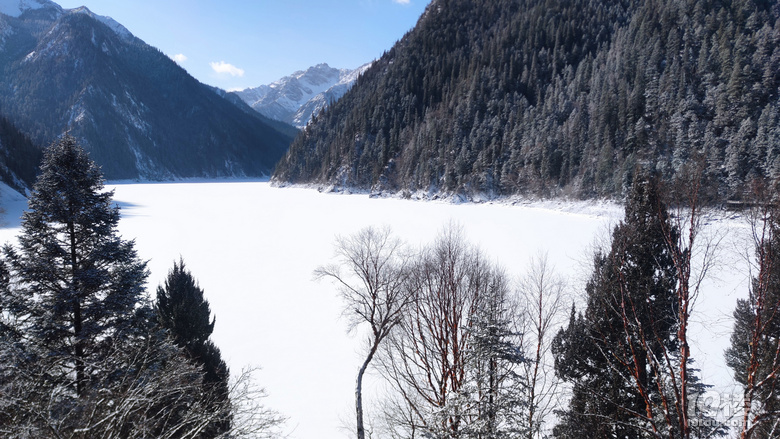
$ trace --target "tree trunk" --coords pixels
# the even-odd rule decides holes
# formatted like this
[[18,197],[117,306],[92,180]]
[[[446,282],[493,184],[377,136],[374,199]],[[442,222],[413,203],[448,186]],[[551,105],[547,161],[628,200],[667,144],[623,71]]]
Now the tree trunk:
[[357,376],[355,394],[355,395],[357,430],[357,439],[365,439],[365,431],[363,417],[362,394],[362,382],[363,376],[378,347],[379,340],[375,339],[369,352],[365,360],[360,368]]
[[76,375],[76,390],[77,396],[81,397],[84,391],[85,375],[84,354],[81,336],[83,325],[80,303],[80,296],[76,279],[77,269],[77,253],[75,231],[75,226],[72,221],[67,224],[70,237],[70,253],[72,276],[71,288],[73,289],[73,316],[74,336],[75,344],[74,348]]

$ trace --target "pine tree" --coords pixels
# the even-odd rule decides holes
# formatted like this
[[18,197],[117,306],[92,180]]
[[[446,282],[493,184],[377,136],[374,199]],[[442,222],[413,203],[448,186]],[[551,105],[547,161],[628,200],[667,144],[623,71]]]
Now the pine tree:
[[[202,367],[204,375],[203,384],[210,390],[205,393],[217,395],[217,402],[226,407],[229,396],[228,378],[229,380],[229,371],[218,348],[209,338],[214,328],[215,320],[211,315],[210,306],[196,280],[186,267],[181,258],[169,272],[164,284],[158,287],[156,307],[159,324],[169,332],[174,342],[186,351],[191,360]],[[230,415],[226,413],[218,421],[210,425],[203,437],[214,437],[230,429]]]
[[145,328],[144,283],[148,274],[145,263],[138,258],[132,241],[123,241],[118,234],[119,209],[111,204],[113,192],[105,191],[101,171],[71,136],[67,135],[46,150],[39,177],[29,198],[29,207],[22,217],[22,232],[19,238],[20,248],[6,247],[5,251],[9,268],[19,289],[14,296],[18,315],[27,315],[25,331],[36,341],[44,356],[61,359],[57,370],[52,371],[60,380],[71,383],[76,395],[82,396],[91,377],[93,360],[100,357],[102,346],[114,339],[131,339]]

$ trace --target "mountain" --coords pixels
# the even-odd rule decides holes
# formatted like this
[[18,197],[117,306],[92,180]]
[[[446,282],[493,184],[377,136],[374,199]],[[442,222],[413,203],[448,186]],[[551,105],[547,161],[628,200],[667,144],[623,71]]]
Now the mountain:
[[252,108],[234,92],[229,92],[217,87],[210,87],[215,93],[227,100],[246,113],[260,120],[265,124],[273,128],[291,139],[299,134],[300,130],[291,124],[267,117]]
[[780,178],[780,7],[777,0],[521,0],[433,0],[415,27],[363,74],[352,89],[309,124],[277,166],[273,181],[345,185],[375,190],[457,194],[536,194],[546,196],[621,197],[638,167],[650,168],[669,181],[693,163],[703,165],[707,190],[713,199],[739,198],[751,180]]
[[0,108],[5,116],[37,144],[48,144],[67,130],[76,137],[99,165],[108,179],[162,179],[186,177],[251,176],[268,175],[291,141],[292,132],[283,133],[269,125],[266,120],[240,108],[193,78],[164,54],[143,42],[114,20],[96,15],[84,7],[67,10],[48,0],[0,0]]
[[245,102],[258,112],[270,118],[288,123],[301,129],[317,114],[330,103],[336,101],[343,96],[362,73],[369,67],[370,63],[363,65],[354,70],[333,68],[324,63],[311,67],[304,71],[298,71],[271,84],[247,89],[233,93],[238,96]]

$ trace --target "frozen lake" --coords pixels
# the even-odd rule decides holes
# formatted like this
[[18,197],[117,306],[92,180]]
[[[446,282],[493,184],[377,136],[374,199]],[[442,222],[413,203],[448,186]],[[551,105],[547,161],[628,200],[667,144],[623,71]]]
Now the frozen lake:
[[[397,235],[415,246],[427,244],[451,221],[461,226],[469,241],[478,245],[490,258],[499,262],[513,278],[522,275],[531,258],[544,251],[558,273],[568,278],[573,296],[579,295],[590,272],[591,250],[596,239],[603,238],[622,216],[622,208],[611,204],[553,203],[520,205],[492,204],[455,204],[320,193],[313,189],[275,188],[263,181],[190,183],[114,184],[115,200],[122,208],[120,231],[124,239],[135,239],[139,255],[150,262],[149,292],[153,292],[180,255],[203,287],[217,321],[213,337],[234,373],[249,364],[263,367],[257,377],[269,394],[266,404],[289,417],[287,428],[293,438],[339,438],[351,435],[342,428],[353,419],[354,379],[361,360],[361,339],[346,332],[346,322],[340,318],[341,303],[332,284],[311,279],[315,268],[332,260],[334,236],[354,233],[363,227],[389,225]],[[737,260],[739,221],[722,221],[720,227],[729,227],[723,268],[718,270],[718,278],[709,283],[706,297],[698,303],[692,331],[698,341],[694,354],[705,381],[727,390],[732,384],[721,356],[731,330],[730,317],[736,298],[745,295],[745,273],[727,269],[747,262]],[[6,227],[0,230],[0,242],[10,241],[18,231],[18,215],[25,206],[23,199],[15,199],[5,191],[2,200],[6,211]]]

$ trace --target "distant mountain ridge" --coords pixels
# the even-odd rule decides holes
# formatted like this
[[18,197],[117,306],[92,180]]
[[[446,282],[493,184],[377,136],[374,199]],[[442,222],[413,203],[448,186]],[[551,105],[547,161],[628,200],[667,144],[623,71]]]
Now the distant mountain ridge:
[[5,116],[36,143],[46,145],[68,130],[77,138],[102,168],[107,179],[165,179],[191,177],[267,176],[294,136],[292,129],[277,129],[269,125],[270,121],[250,111],[245,111],[207,86],[197,81],[167,56],[134,36],[120,24],[110,18],[96,15],[84,7],[67,10],[48,0],[0,0],[0,108]]
[[361,74],[369,67],[371,63],[366,64],[355,69],[338,69],[330,67],[327,63],[322,63],[303,71],[299,71],[278,80],[270,84],[234,92],[238,96],[251,107],[266,117],[285,122],[299,128],[303,128],[311,120],[312,116],[318,113],[330,103],[334,102],[343,96]]
[[777,0],[628,0],[617,2],[598,0],[433,0],[414,28],[374,63],[339,101],[328,108],[298,136],[276,168],[273,181],[345,186],[386,192],[491,196],[527,195],[619,198],[625,194],[638,167],[650,170],[669,182],[692,165],[703,168],[703,184],[711,200],[739,199],[755,179],[780,179],[780,6]]

